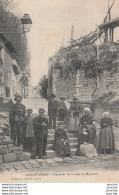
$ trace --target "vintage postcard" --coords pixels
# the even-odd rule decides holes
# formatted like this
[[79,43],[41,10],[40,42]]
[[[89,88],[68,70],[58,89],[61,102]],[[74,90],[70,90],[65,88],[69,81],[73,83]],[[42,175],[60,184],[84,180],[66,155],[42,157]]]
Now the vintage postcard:
[[50,0],[0,0],[0,182],[19,183],[25,182],[26,183],[68,183],[90,183],[119,182],[119,10],[119,0]]

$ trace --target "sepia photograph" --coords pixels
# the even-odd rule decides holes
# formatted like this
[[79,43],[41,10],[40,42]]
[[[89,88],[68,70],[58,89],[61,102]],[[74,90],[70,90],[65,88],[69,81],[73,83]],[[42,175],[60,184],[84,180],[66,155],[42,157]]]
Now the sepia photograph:
[[45,183],[49,182],[54,183],[60,182],[61,183],[74,182],[78,183],[119,182],[119,0],[50,0],[0,0],[0,182],[18,183],[22,182],[31,183]]

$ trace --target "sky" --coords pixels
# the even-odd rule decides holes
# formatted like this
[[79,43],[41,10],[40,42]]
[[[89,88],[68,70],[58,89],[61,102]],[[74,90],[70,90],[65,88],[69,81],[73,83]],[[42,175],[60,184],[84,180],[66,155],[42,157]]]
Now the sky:
[[[29,49],[31,56],[31,60],[30,64],[32,83],[33,86],[37,85],[41,77],[48,72],[48,58],[54,55],[62,45],[64,46],[70,41],[72,24],[74,27],[74,39],[78,38],[82,35],[85,35],[96,28],[100,24],[104,21],[103,20],[107,13],[108,4],[108,0],[16,0],[19,6],[20,15],[24,15],[24,13],[28,13],[30,16],[33,22],[30,33],[27,34],[28,43],[29,45]],[[115,3],[113,7],[111,12],[112,18],[119,17],[119,0],[115,0]],[[114,0],[110,0],[110,3]]]

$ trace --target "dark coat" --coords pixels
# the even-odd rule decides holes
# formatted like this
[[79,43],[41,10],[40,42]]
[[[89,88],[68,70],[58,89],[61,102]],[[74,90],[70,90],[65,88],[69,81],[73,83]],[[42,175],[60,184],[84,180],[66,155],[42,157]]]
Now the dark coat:
[[101,129],[99,134],[98,147],[99,151],[101,149],[105,150],[107,149],[111,149],[111,151],[114,151],[115,149],[115,145],[114,134],[112,126],[113,126],[113,122],[111,118],[102,118],[100,122]]
[[[33,125],[34,131],[35,138],[36,137],[41,137],[45,136],[48,137],[48,122],[47,118],[39,116],[35,118],[34,119]],[[40,125],[44,122],[46,123],[46,127],[45,125],[43,130],[43,126]]]
[[100,126],[103,128],[107,127],[108,126],[113,126],[113,122],[111,118],[102,118],[100,122]]
[[23,86],[28,86],[28,81],[29,83],[28,78],[27,76],[23,76],[20,81]]
[[68,137],[66,131],[62,129],[62,130],[59,129],[55,131],[55,135],[54,136],[55,140],[62,140],[60,139],[68,140]]
[[[61,155],[64,154],[70,154],[70,145],[68,139],[68,137],[66,131],[62,129],[62,130],[59,129],[55,131],[54,140],[55,138],[54,146],[55,152]],[[64,141],[67,140],[66,144],[64,144]]]
[[80,134],[79,132],[78,141],[78,147],[81,147],[79,146],[85,142],[88,142],[89,140],[89,133],[86,135],[81,132]]
[[56,114],[57,116],[58,108],[58,101],[56,100],[52,101],[51,98],[48,103],[48,115]]
[[85,122],[87,125],[92,124],[93,124],[93,121],[92,116],[88,115],[83,115],[80,121],[81,125],[85,125]]
[[23,122],[25,117],[26,112],[26,108],[23,104],[19,103],[21,104],[15,103],[17,104],[13,104],[11,110],[10,122],[13,124],[16,120],[17,122],[17,117],[18,119],[20,114],[20,118],[22,119]]

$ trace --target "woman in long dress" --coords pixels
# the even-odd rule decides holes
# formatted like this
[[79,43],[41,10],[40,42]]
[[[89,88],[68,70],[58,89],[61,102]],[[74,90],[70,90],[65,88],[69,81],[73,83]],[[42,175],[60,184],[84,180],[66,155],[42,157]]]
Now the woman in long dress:
[[79,132],[80,120],[81,107],[80,106],[78,102],[78,100],[75,96],[75,98],[73,98],[73,102],[71,102],[71,105],[69,111],[70,115],[69,122],[69,129],[68,127],[69,131],[74,131]]
[[98,147],[98,151],[100,151],[102,153],[106,153],[110,154],[110,153],[114,152],[115,148],[115,143],[114,138],[113,127],[112,129],[113,125],[113,122],[111,118],[110,119],[109,114],[108,112],[104,112],[103,115],[104,116],[101,120],[100,123],[101,129],[99,135]]
[[87,130],[86,126],[82,126],[81,130],[79,134],[78,141],[78,145],[76,153],[77,156],[85,156],[89,158],[96,157],[97,155],[96,149],[95,148],[93,144],[89,143],[89,132]]
[[60,156],[64,158],[66,157],[70,157],[70,152],[71,154],[70,150],[70,146],[67,134],[65,130],[63,128],[63,124],[61,123],[58,124],[58,128],[55,132],[54,139],[54,149],[56,153],[60,155]]
[[94,125],[93,122],[92,116],[90,114],[90,108],[84,108],[84,114],[81,118],[80,122],[81,126],[84,125],[85,125],[89,134],[89,141],[90,143],[95,145],[96,135],[96,130]]

